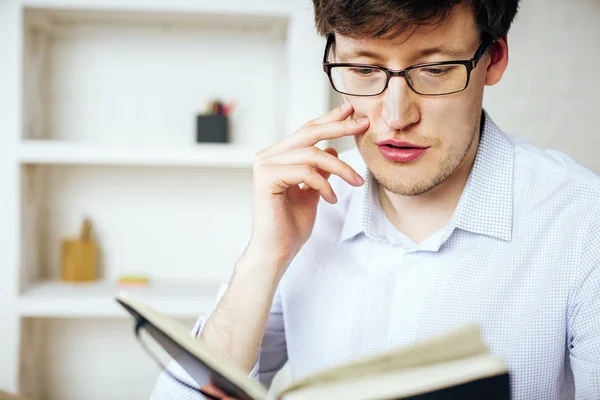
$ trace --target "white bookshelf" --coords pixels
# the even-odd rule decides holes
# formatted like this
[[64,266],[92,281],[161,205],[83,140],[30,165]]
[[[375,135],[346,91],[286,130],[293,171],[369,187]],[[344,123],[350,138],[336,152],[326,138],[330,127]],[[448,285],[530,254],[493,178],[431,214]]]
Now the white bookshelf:
[[103,146],[81,143],[53,141],[28,140],[22,142],[19,148],[19,161],[25,165],[92,165],[115,166],[182,167],[212,167],[235,168],[248,168],[252,166],[254,156],[259,149],[245,146],[238,146],[226,144],[204,144],[200,146],[188,147],[174,147],[170,148],[130,146]]
[[219,282],[199,282],[151,283],[146,286],[123,286],[116,283],[103,281],[86,284],[72,284],[60,282],[45,282],[34,285],[20,296],[18,304],[18,311],[21,317],[40,318],[130,318],[128,314],[115,301],[116,295],[121,291],[126,291],[138,297],[152,306],[171,316],[178,318],[195,319],[204,314],[208,313],[215,303],[215,298],[219,288]]
[[[131,291],[164,313],[186,322],[191,327],[196,319],[212,309],[220,282],[227,278],[248,237],[251,222],[252,164],[255,153],[328,110],[330,90],[320,65],[324,42],[314,31],[311,2],[291,0],[174,0],[7,0],[0,3],[0,87],[0,183],[6,191],[0,198],[0,247],[4,271],[0,285],[0,329],[4,334],[0,346],[0,388],[41,400],[148,398],[158,371],[133,340],[131,320],[114,299],[119,290]],[[83,217],[91,217],[99,249],[100,281],[87,284],[70,284],[60,281],[60,242],[76,235]],[[215,97],[238,103],[230,121],[230,141],[225,144],[195,143],[195,116]],[[146,287],[120,287],[116,283],[120,275],[147,274],[152,282]],[[126,369],[114,365],[115,352],[131,359]]]

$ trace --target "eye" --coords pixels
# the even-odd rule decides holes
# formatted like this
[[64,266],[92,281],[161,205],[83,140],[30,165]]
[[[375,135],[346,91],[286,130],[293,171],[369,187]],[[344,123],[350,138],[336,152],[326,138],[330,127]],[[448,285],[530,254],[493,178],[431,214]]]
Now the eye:
[[437,66],[439,67],[433,67],[423,68],[422,71],[423,71],[430,75],[435,76],[440,76],[445,74],[451,71],[453,67],[441,67]]
[[361,68],[351,68],[351,72],[357,75],[366,77],[372,75],[376,70],[373,68],[367,68],[363,67]]

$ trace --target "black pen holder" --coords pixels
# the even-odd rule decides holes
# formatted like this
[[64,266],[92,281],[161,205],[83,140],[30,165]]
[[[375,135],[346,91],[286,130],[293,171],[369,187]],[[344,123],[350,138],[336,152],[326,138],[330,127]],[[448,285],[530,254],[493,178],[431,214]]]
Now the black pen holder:
[[214,115],[210,114],[206,115],[198,115],[196,119],[196,141],[199,143],[204,143],[208,142],[213,143],[227,143],[229,140],[229,123],[227,115]]

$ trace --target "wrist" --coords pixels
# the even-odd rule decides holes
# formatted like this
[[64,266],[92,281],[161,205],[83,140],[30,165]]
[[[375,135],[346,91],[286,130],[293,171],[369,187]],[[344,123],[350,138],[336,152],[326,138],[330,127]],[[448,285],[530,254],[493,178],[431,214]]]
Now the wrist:
[[295,254],[289,254],[294,251],[290,249],[273,248],[273,246],[269,244],[267,240],[263,241],[264,240],[251,239],[241,257],[246,264],[254,266],[274,272],[278,271],[285,270],[294,258]]
[[253,286],[265,288],[269,287],[276,288],[283,273],[287,266],[287,263],[276,260],[266,256],[264,252],[259,251],[249,246],[241,256],[235,266],[234,273],[236,280],[247,282],[252,282]]

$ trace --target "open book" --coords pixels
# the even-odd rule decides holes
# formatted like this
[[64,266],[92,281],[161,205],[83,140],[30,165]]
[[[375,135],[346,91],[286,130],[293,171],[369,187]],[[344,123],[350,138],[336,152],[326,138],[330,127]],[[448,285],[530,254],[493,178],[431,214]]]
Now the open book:
[[122,292],[116,299],[174,360],[178,362],[197,383],[203,385],[211,382],[230,395],[245,400],[259,400],[274,399],[278,400],[333,399],[359,400],[370,399],[492,399],[499,400],[510,399],[509,372],[503,361],[489,353],[481,340],[479,328],[473,325],[462,328],[448,334],[344,365],[292,382],[277,392],[270,391],[235,365],[221,356],[200,340],[191,336],[190,329],[177,321],[157,311],[130,295]]

